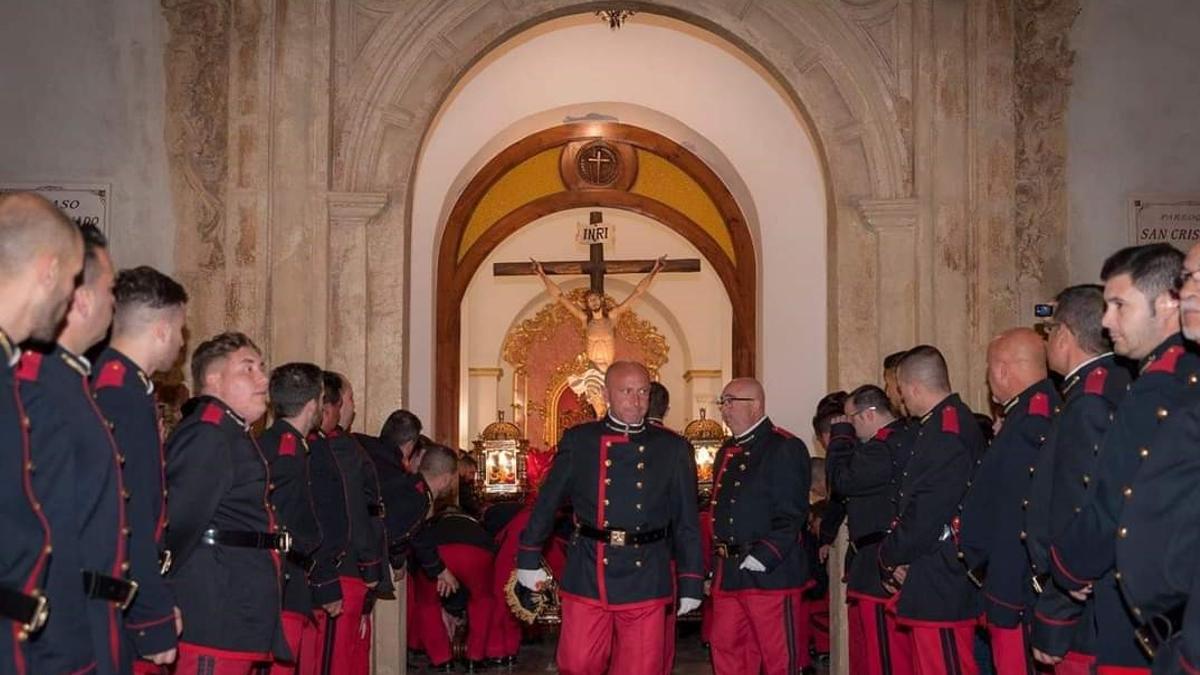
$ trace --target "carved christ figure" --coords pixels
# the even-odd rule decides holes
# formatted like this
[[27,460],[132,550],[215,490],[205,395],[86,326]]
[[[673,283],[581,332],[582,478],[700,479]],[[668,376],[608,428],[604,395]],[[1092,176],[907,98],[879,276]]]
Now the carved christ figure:
[[549,279],[539,262],[531,259],[537,274],[544,284],[549,295],[566,308],[570,313],[584,324],[586,341],[586,352],[589,359],[600,372],[604,373],[615,358],[615,328],[620,316],[629,311],[636,300],[645,294],[653,280],[663,267],[666,256],[659,257],[649,274],[641,280],[628,297],[610,310],[605,309],[603,296],[591,290],[587,291],[582,304],[574,302],[565,295],[559,286]]

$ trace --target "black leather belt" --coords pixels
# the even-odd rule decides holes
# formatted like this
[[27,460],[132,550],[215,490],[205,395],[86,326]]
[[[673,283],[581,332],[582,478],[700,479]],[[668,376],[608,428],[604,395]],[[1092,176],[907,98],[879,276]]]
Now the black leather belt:
[[385,516],[385,509],[383,504],[368,504],[367,506],[368,514],[372,517],[380,518]]
[[202,534],[201,542],[207,545],[218,545],[275,550],[281,553],[286,553],[291,550],[291,534],[285,530],[278,533],[266,533],[247,531],[233,531],[209,529]]
[[138,585],[136,581],[117,578],[88,570],[82,570],[82,578],[85,594],[90,598],[106,600],[115,603],[122,610],[127,609],[138,592]]
[[600,529],[581,523],[576,523],[576,532],[588,538],[603,542],[613,547],[630,546],[638,546],[652,543],[666,539],[669,530],[665,528],[643,532],[633,532],[617,529]]
[[877,531],[852,540],[849,544],[849,548],[851,552],[856,553],[860,550],[869,546],[882,542],[888,535],[888,531]]
[[1186,604],[1181,604],[1155,616],[1135,629],[1135,636],[1139,646],[1148,657],[1153,660],[1158,649],[1170,639],[1181,631]]
[[5,587],[0,586],[0,616],[15,622],[21,625],[21,634],[25,637],[40,630],[48,618],[49,614],[49,604],[47,598],[39,592],[28,594]]
[[749,545],[736,544],[725,542],[718,540],[713,540],[713,551],[716,556],[723,558],[738,558],[745,554],[749,554]]

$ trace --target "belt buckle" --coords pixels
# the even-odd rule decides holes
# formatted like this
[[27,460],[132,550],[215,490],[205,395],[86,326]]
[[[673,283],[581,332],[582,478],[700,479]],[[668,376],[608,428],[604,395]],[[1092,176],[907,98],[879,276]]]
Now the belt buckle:
[[128,586],[128,590],[123,601],[120,602],[118,606],[123,611],[127,610],[136,596],[139,589],[139,585],[137,581],[133,580],[127,580]]
[[166,576],[172,567],[173,559],[171,550],[165,549],[160,557],[160,576]]
[[288,530],[284,529],[277,534],[277,550],[282,553],[288,553],[292,547],[292,538],[290,533]]
[[622,530],[610,530],[608,544],[612,546],[622,547],[626,545],[626,531]]
[[36,605],[29,621],[21,625],[20,630],[20,637],[23,639],[34,633],[40,631],[47,621],[49,617],[50,610],[48,598],[43,593],[35,591],[31,597],[35,598]]

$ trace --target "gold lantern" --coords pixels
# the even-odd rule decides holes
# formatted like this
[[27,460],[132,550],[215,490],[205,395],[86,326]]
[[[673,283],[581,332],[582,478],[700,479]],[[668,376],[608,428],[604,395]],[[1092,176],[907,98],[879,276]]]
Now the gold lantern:
[[706,409],[700,408],[700,418],[687,424],[683,432],[684,437],[690,442],[694,449],[695,462],[697,467],[697,488],[701,497],[706,498],[711,494],[713,483],[713,467],[716,453],[727,438],[724,427],[719,423],[706,417]]
[[497,421],[487,426],[473,442],[473,451],[478,465],[476,481],[483,499],[507,498],[518,497],[524,492],[526,467],[525,456],[528,449],[528,442],[518,425],[505,421],[503,412],[498,410]]

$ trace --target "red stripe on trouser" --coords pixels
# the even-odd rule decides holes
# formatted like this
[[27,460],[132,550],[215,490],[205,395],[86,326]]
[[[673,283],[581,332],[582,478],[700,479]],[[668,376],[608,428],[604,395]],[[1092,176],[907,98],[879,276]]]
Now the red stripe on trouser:
[[869,675],[910,675],[914,674],[911,633],[897,624],[894,615],[886,611],[887,600],[883,599],[876,601],[854,597],[850,602],[848,613],[851,625],[851,673]]
[[565,675],[602,675],[606,673],[619,673],[623,675],[661,675],[664,657],[663,640],[664,612],[669,611],[669,605],[659,604],[628,610],[608,609],[563,596],[561,606],[561,632],[556,656],[559,672]]
[[468,591],[466,654],[468,659],[480,661],[486,658],[491,622],[495,600],[493,585],[494,565],[493,554],[487,549],[465,544],[438,545],[439,554],[446,566]]
[[266,655],[260,654],[232,652],[181,642],[178,648],[178,657],[172,672],[176,675],[249,675],[266,663]]
[[1069,651],[1059,663],[1054,666],[1053,671],[1056,675],[1091,675],[1095,662],[1095,656]]
[[1021,625],[1011,628],[1005,628],[988,624],[988,629],[993,661],[997,675],[1029,675],[1032,670],[1032,665],[1029,659],[1029,652],[1027,648],[1026,629]]
[[943,628],[924,626],[910,626],[913,643],[913,664],[917,675],[979,675],[979,670],[973,656],[974,636],[974,624]]
[[806,607],[808,612],[812,638],[812,646],[815,651],[822,654],[830,652],[830,603],[828,593],[817,600],[806,600]]
[[801,590],[789,591],[742,593],[717,593],[713,595],[713,620],[710,644],[714,671],[719,675],[736,675],[761,672],[765,675],[791,674],[811,664],[807,647],[808,619]]
[[349,577],[338,577],[343,597],[343,611],[337,618],[337,626],[334,637],[332,661],[328,668],[331,675],[367,675],[369,668],[369,644],[370,634],[369,627],[365,634],[361,631],[362,625],[364,603],[369,589],[361,579]]

